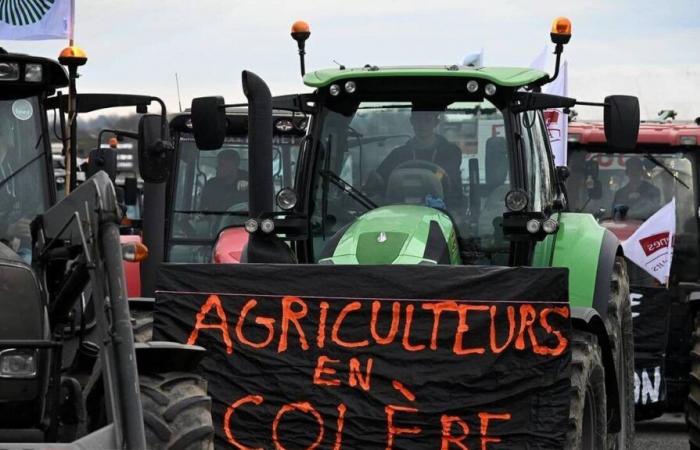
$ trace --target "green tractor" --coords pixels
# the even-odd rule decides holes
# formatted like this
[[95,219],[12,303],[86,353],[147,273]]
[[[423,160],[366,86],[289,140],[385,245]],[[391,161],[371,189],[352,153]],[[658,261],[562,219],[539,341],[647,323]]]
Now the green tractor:
[[[570,36],[570,22],[558,18],[551,32],[556,47],[557,69],[554,76],[533,69],[453,66],[419,67],[384,67],[372,65],[316,71],[304,75],[304,43],[310,32],[304,22],[294,24],[292,35],[298,43],[304,82],[314,93],[272,98],[266,84],[253,73],[243,72],[243,89],[249,100],[250,153],[249,157],[250,195],[246,229],[250,235],[241,263],[314,264],[337,267],[375,264],[378,272],[385,266],[420,265],[429,273],[433,265],[568,268],[568,297],[571,308],[571,395],[567,434],[560,447],[575,449],[632,448],[634,424],[632,324],[626,263],[616,236],[599,225],[592,215],[570,212],[564,184],[567,168],[555,167],[542,111],[549,108],[569,108],[583,101],[540,93],[540,88],[557,77],[560,55]],[[294,183],[273,195],[271,137],[273,107],[311,115],[309,132],[301,145]],[[596,106],[604,107],[607,139],[622,149],[634,147],[639,126],[639,109],[636,97],[610,96]],[[191,118],[199,150],[220,148],[225,135],[225,102],[220,96],[194,99]],[[421,277],[416,283],[440,282]],[[488,289],[497,294],[502,286],[494,285]]]

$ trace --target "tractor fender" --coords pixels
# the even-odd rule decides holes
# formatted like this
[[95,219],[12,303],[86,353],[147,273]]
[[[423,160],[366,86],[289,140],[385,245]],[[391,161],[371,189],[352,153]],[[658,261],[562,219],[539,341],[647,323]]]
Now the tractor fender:
[[610,293],[610,280],[616,256],[621,255],[621,249],[619,241],[613,233],[598,224],[591,214],[571,213],[561,213],[559,219],[560,225],[559,230],[554,240],[551,263],[541,262],[535,264],[539,266],[564,267],[569,268],[569,299],[572,307],[593,307],[604,322],[607,316],[607,305]]
[[586,332],[596,336],[601,349],[605,374],[606,394],[609,418],[609,425],[610,431],[614,432],[619,431],[621,420],[619,406],[619,393],[617,379],[617,374],[614,359],[607,329],[604,321],[596,309],[588,307],[571,307],[571,322],[574,329]]
[[134,343],[138,370],[140,374],[171,372],[190,372],[197,368],[199,363],[206,354],[206,349],[200,346],[161,341],[154,341],[146,343]]

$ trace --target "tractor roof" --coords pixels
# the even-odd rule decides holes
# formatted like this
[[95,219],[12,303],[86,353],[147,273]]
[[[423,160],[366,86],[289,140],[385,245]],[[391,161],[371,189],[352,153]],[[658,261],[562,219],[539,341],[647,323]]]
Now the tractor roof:
[[[683,145],[698,146],[700,143],[700,126],[691,122],[641,122],[638,140],[638,144],[645,145],[654,145],[679,146]],[[600,122],[571,122],[568,127],[568,141],[584,145],[606,144],[606,140],[604,132],[604,125]]]
[[307,73],[304,77],[304,83],[308,86],[316,88],[323,87],[335,82],[343,80],[363,78],[398,77],[459,77],[467,79],[483,79],[501,86],[514,87],[524,86],[546,78],[548,73],[527,68],[507,67],[492,67],[450,66],[422,66],[400,67],[380,67],[368,65],[362,68],[332,69],[326,69]]

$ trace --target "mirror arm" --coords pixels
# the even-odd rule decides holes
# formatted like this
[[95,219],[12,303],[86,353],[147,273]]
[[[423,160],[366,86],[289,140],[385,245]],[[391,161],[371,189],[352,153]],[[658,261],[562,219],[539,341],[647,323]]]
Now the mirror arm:
[[556,56],[555,65],[555,70],[553,75],[547,78],[546,83],[550,83],[554,81],[558,77],[560,70],[561,55],[563,52],[564,45],[560,43],[557,43],[554,52]]
[[577,105],[591,106],[602,107],[606,107],[610,105],[605,103],[589,102],[577,101],[576,104]]
[[161,108],[161,139],[165,142],[168,132],[167,112],[165,104],[160,98],[156,97],[152,97],[151,99],[159,104]]

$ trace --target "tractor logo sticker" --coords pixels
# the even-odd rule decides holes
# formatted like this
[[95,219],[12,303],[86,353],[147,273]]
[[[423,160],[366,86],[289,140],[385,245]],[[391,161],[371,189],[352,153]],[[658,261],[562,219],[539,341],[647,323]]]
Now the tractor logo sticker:
[[0,0],[0,20],[8,24],[16,26],[23,26],[39,22],[51,8],[56,0]]
[[32,105],[28,100],[24,99],[20,99],[15,101],[12,105],[12,112],[15,118],[22,121],[25,121],[29,119],[33,116],[33,109]]

